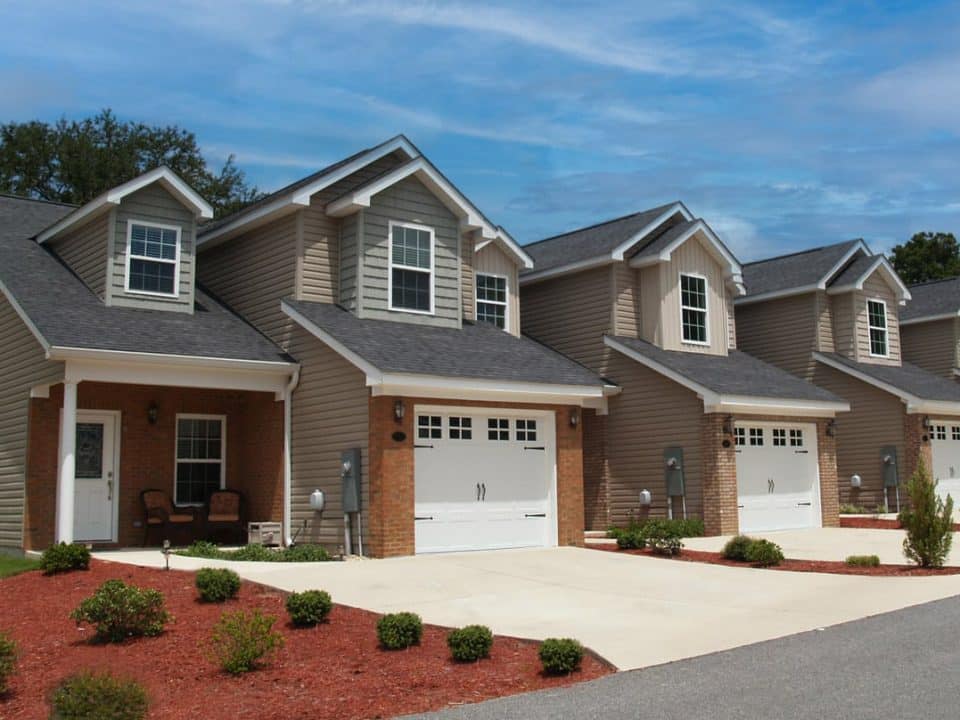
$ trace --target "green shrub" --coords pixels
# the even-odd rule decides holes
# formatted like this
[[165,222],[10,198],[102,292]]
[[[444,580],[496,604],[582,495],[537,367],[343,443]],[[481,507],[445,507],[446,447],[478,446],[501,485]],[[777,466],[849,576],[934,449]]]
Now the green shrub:
[[646,541],[642,531],[638,529],[632,529],[630,530],[624,530],[618,533],[616,539],[618,548],[623,549],[643,549],[646,545]]
[[847,557],[845,561],[848,566],[863,567],[878,567],[880,564],[880,558],[876,555],[852,555]]
[[643,527],[642,533],[646,544],[655,554],[670,555],[676,555],[680,553],[683,546],[681,539],[682,527],[674,521],[666,520],[649,520]]
[[78,624],[85,623],[95,626],[95,640],[106,642],[120,642],[130,637],[141,636],[155,636],[162,633],[169,616],[165,610],[163,596],[159,591],[124,584],[121,580],[113,579],[104,582],[91,597],[84,600],[70,615]]
[[181,556],[235,561],[276,562],[322,562],[334,560],[322,546],[316,545],[298,545],[287,548],[273,549],[258,544],[250,544],[235,550],[225,550],[218,548],[215,544],[204,541],[197,541],[188,547],[175,553]]
[[756,539],[748,547],[746,554],[747,561],[759,567],[767,567],[779,565],[784,560],[784,556],[780,547],[776,544],[770,541],[763,539]]
[[699,518],[689,518],[687,519],[677,519],[670,521],[676,524],[680,533],[681,537],[701,537],[705,535],[705,528],[703,520]]
[[232,570],[224,568],[201,568],[196,575],[195,582],[200,598],[204,602],[223,602],[236,596],[239,591],[241,584],[240,576]]
[[840,504],[839,510],[839,514],[843,515],[846,514],[870,514],[869,510],[863,506],[852,504]]
[[284,640],[282,635],[272,629],[276,618],[264,615],[257,609],[251,615],[241,611],[223,613],[214,629],[211,644],[212,655],[224,671],[236,675],[251,671],[260,665],[263,660],[283,645]]
[[626,536],[631,538],[624,547],[631,548],[642,548],[645,544],[636,544],[638,537],[645,535],[648,528],[652,528],[656,533],[661,534],[668,532],[672,535],[679,538],[690,537],[699,537],[705,534],[704,522],[698,518],[692,518],[686,519],[676,518],[674,519],[650,519],[644,522],[630,521],[626,527],[612,527],[607,529],[607,538],[619,540]]
[[330,555],[324,547],[317,545],[306,544],[291,546],[280,551],[280,562],[326,562],[332,560]]
[[44,551],[41,560],[41,570],[48,575],[76,570],[84,570],[88,569],[91,557],[89,549],[83,545],[60,543],[51,546]]
[[68,678],[59,684],[52,694],[53,711],[50,717],[54,720],[140,720],[146,717],[149,704],[147,694],[143,687],[134,681],[118,679],[107,673],[97,674],[81,673]]
[[917,470],[908,482],[906,488],[910,501],[910,507],[901,511],[899,515],[900,524],[906,531],[906,537],[903,544],[903,550],[906,557],[921,567],[942,567],[950,551],[952,543],[953,509],[953,499],[949,494],[945,502],[936,494],[936,483],[931,477],[921,457]]
[[16,667],[18,653],[18,649],[16,643],[4,633],[0,631],[0,697],[8,690],[8,679],[13,673]]
[[225,559],[240,561],[263,562],[275,562],[280,551],[271,549],[265,546],[257,544],[250,544],[233,551],[221,551]]
[[480,625],[472,625],[450,631],[447,637],[447,643],[453,659],[459,662],[474,662],[489,656],[493,641],[493,634],[488,627]]
[[571,673],[580,667],[584,653],[582,645],[576,640],[568,638],[547,638],[541,644],[539,650],[539,656],[545,673],[555,675]]
[[419,644],[423,630],[422,621],[419,615],[408,612],[399,612],[401,613],[388,614],[381,617],[377,624],[377,635],[381,644],[385,649],[392,650],[404,649],[414,645]]
[[750,547],[755,541],[754,539],[744,535],[737,535],[729,540],[724,546],[721,552],[722,557],[726,559],[741,562],[746,562],[748,558],[748,552]]
[[331,611],[333,606],[330,594],[321,590],[309,590],[298,593],[293,593],[286,599],[286,608],[293,623],[298,626],[305,627],[314,626],[324,621]]

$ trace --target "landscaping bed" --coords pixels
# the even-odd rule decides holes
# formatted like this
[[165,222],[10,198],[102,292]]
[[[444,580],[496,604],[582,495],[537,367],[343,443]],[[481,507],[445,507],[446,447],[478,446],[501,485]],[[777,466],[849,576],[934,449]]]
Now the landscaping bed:
[[[847,517],[840,515],[840,527],[845,528],[878,529],[903,529],[903,527],[898,519],[893,519],[870,517]],[[960,531],[960,523],[953,523],[953,531]]]
[[[451,660],[446,629],[425,625],[420,645],[393,653],[379,648],[376,634],[377,614],[335,604],[327,622],[310,629],[294,628],[288,621],[283,592],[244,582],[237,598],[222,604],[198,602],[193,574],[93,561],[89,570],[47,576],[31,571],[0,581],[0,631],[6,631],[21,647],[19,664],[7,694],[0,698],[0,718],[47,718],[51,690],[66,677],[81,670],[106,671],[141,682],[150,697],[150,718],[202,717],[211,720],[242,718],[381,718],[426,711],[528,691],[568,685],[612,673],[614,669],[588,653],[579,671],[567,676],[543,675],[536,642],[496,636],[489,658],[475,663],[458,663]],[[90,629],[79,629],[68,615],[103,582],[111,578],[160,591],[173,618],[162,635],[107,645],[89,644]],[[206,649],[213,628],[224,610],[258,610],[275,617],[286,644],[264,668],[238,677],[227,675],[209,658]]]

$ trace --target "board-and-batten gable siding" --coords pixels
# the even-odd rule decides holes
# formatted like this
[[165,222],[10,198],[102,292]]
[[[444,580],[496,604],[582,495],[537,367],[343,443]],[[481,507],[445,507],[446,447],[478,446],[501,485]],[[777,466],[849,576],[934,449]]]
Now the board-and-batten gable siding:
[[[461,312],[460,257],[460,236],[459,221],[441,201],[416,178],[411,176],[372,196],[370,207],[361,211],[362,233],[362,257],[360,261],[360,291],[359,316],[363,317],[448,327],[460,327]],[[388,304],[388,239],[390,222],[407,222],[432,228],[434,235],[434,275],[433,280],[434,314],[391,311]]]
[[[518,297],[518,269],[516,263],[503,252],[500,247],[491,242],[475,254],[475,272],[479,274],[487,273],[505,277],[507,282],[507,304],[508,332],[516,336],[520,331],[520,309]],[[473,319],[475,315],[471,314],[463,316]],[[464,245],[465,253],[468,247]],[[473,282],[471,277],[470,286]]]
[[[369,394],[363,373],[298,326],[291,334],[290,353],[302,363],[300,381],[293,395],[291,436],[292,486],[291,499],[292,529],[295,534],[301,529],[298,541],[321,543],[334,548],[343,544],[343,521],[340,470],[341,451],[361,447],[362,506],[364,527],[370,527],[367,514],[369,507]],[[327,506],[321,514],[309,507],[309,496],[316,489],[324,490]]]
[[5,297],[0,294],[0,547],[18,549],[22,548],[30,388],[39,385],[51,385],[63,380],[64,364],[47,361],[42,347]]
[[[110,267],[107,289],[107,304],[119,306],[169,310],[192,313],[194,309],[195,259],[195,221],[193,212],[156,182],[124,198],[116,209],[111,212],[114,221]],[[132,220],[181,227],[179,279],[179,295],[175,298],[129,293],[125,290],[128,223]]]
[[104,300],[105,294],[108,235],[111,213],[107,212],[87,223],[50,243],[50,247],[71,270],[86,284],[89,289]]
[[610,268],[600,267],[523,286],[521,292],[522,317],[521,322],[522,332],[562,353],[601,374],[605,371],[608,354],[602,336],[610,331],[612,312]]
[[949,318],[901,326],[900,330],[902,345],[903,360],[923,368],[929,371],[952,380],[956,377],[954,372],[957,365],[957,356],[956,319]]
[[202,253],[199,265],[200,280],[209,290],[262,332],[283,347],[288,341],[292,322],[280,308],[282,298],[293,296],[295,292],[297,235],[297,214],[290,214],[254,229]]
[[816,297],[813,292],[738,306],[736,312],[738,345],[740,350],[791,373],[809,380],[813,369],[813,356],[817,335]]
[[[475,266],[476,258],[473,232],[464,232],[461,236],[461,280],[462,316],[464,320],[476,321],[475,294]],[[517,294],[519,294],[519,286],[515,285]]]
[[[865,281],[863,290],[854,293],[854,300],[856,311],[856,339],[858,356],[860,361],[868,363],[899,366],[901,362],[901,346],[899,326],[899,306],[896,293],[877,270]],[[869,300],[881,300],[886,304],[888,358],[870,356],[870,348],[867,304]]]

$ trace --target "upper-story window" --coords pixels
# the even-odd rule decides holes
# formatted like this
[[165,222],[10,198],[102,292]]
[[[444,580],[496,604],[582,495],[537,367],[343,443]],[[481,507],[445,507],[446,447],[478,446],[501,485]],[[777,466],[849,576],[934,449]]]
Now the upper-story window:
[[869,329],[870,355],[880,357],[888,357],[889,353],[888,342],[888,333],[886,303],[881,300],[868,300],[867,305]]
[[434,303],[433,297],[434,271],[434,232],[431,228],[406,223],[393,222],[389,224],[390,236],[389,260],[390,302],[390,309],[432,314]]
[[707,315],[707,281],[705,277],[696,275],[680,274],[682,340],[689,343],[708,344]]
[[135,293],[143,293],[176,297],[178,292],[179,263],[181,231],[180,226],[170,226],[134,221],[129,221],[127,225],[127,245],[126,290]]
[[506,329],[507,315],[507,279],[502,276],[477,273],[476,278],[476,314],[478,322],[489,322],[502,329]]

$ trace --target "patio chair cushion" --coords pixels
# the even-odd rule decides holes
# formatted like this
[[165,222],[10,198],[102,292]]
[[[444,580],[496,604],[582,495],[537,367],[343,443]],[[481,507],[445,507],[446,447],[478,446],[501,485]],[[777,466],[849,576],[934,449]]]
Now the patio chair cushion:
[[208,517],[208,521],[213,522],[239,522],[240,518],[238,514],[235,513],[231,514],[210,514]]
[[231,522],[235,523],[240,521],[240,508],[241,500],[240,495],[234,492],[225,491],[223,492],[215,492],[210,495],[208,506],[208,514],[207,519],[211,522]]
[[172,523],[180,523],[191,522],[195,519],[193,515],[189,514],[174,513],[169,516],[168,520]]

